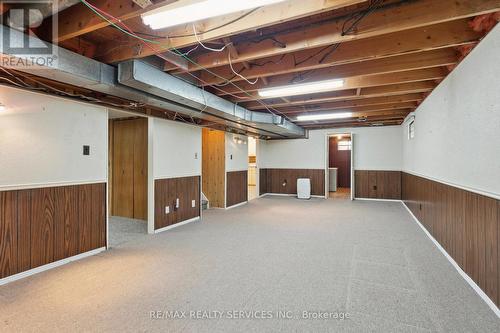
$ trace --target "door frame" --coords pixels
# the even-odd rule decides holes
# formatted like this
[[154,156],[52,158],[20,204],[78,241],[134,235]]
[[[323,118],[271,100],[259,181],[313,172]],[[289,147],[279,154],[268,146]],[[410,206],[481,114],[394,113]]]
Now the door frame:
[[338,130],[340,131],[328,132],[325,135],[325,146],[324,150],[325,154],[325,199],[328,199],[329,195],[329,138],[333,136],[342,135],[350,135],[351,139],[351,152],[350,156],[351,160],[351,165],[350,196],[351,200],[355,200],[355,181],[354,174],[355,176],[354,167],[354,163],[355,139],[355,134],[351,131],[346,131]]

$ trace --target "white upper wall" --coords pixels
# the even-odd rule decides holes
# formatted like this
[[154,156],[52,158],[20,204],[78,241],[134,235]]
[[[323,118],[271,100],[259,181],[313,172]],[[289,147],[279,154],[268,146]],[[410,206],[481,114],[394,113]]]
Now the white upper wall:
[[[0,188],[19,187],[71,183],[96,182],[104,182],[107,178],[107,135],[108,121],[107,110],[104,108],[12,88],[0,86],[0,102],[6,106],[7,111],[0,114]],[[83,145],[90,145],[90,156],[83,156]]]
[[500,195],[500,49],[500,25],[497,26],[473,51],[433,92],[416,111],[415,129],[416,137],[412,140],[407,140],[407,129],[404,125],[403,135],[404,149],[404,170],[427,177],[476,190]]
[[201,132],[201,127],[155,118],[153,120],[153,174],[155,179],[194,176],[201,175],[201,147],[202,141]]
[[401,170],[402,166],[402,149],[401,126],[392,126],[388,127],[364,128],[333,129],[327,130],[315,130],[309,132],[309,139],[281,140],[262,142],[260,149],[259,167],[264,168],[283,168],[306,169],[324,169],[326,166],[326,152],[327,146],[326,136],[330,134],[350,133],[354,133],[354,168],[360,170]]
[[[242,171],[248,169],[248,137],[241,135],[237,135],[229,133],[226,133],[225,141],[226,161],[226,172],[235,171]],[[239,144],[235,142],[234,138],[240,138],[247,143],[245,144]]]

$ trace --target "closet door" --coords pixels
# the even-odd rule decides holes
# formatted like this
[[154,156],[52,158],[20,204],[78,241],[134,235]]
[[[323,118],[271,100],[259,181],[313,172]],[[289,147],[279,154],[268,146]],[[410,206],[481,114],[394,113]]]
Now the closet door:
[[147,186],[148,156],[147,141],[148,137],[147,132],[147,119],[141,118],[134,120],[135,125],[134,140],[134,189],[134,219],[147,220]]
[[134,154],[135,124],[134,120],[119,120],[114,121],[113,142],[114,147],[113,152],[113,184],[112,188],[113,192],[113,204],[112,215],[116,216],[134,218]]

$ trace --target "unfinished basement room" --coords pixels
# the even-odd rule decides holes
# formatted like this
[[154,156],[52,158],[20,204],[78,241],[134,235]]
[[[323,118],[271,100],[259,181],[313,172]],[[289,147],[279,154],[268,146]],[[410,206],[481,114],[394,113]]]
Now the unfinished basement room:
[[0,0],[0,329],[1,333],[108,332],[444,332],[500,332],[500,23],[500,0]]

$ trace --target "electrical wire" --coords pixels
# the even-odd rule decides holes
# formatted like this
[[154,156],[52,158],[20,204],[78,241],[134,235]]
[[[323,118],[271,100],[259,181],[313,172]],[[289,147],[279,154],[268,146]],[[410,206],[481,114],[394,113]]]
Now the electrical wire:
[[196,31],[196,28],[193,22],[192,26],[195,38],[199,44],[200,45],[205,49],[210,51],[217,52],[221,52],[225,50],[228,46],[232,44],[232,43],[225,44],[222,48],[218,49],[211,48],[204,45],[201,40],[200,40]]
[[241,78],[245,81],[251,85],[255,85],[258,82],[259,78],[257,78],[253,81],[251,81],[246,78],[242,75],[234,70],[231,59],[231,52],[228,52],[228,58],[231,71],[232,70],[235,75]]
[[[96,7],[84,0],[79,0],[83,3],[97,15],[114,27],[131,37],[139,39],[157,55],[166,61],[169,60],[161,56],[161,51],[155,49],[148,43],[157,44],[162,44],[159,42],[155,41],[138,36],[132,33],[130,28],[125,23],[108,13]],[[276,115],[268,106],[259,99],[253,98],[255,97],[235,84],[229,81],[229,84],[233,85],[237,89],[266,108],[269,113]],[[229,93],[215,86],[211,85],[189,72],[186,73],[204,84],[209,86],[227,95],[240,99],[246,99],[246,98]],[[227,79],[202,66],[193,60],[186,56],[183,56],[186,60],[213,75],[225,81],[228,81]],[[115,20],[123,25],[127,30],[123,29],[106,17],[105,15]],[[166,50],[177,55],[181,55],[182,53],[174,47],[171,48],[175,51]],[[275,109],[272,109],[289,120],[291,120],[288,116]]]

